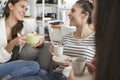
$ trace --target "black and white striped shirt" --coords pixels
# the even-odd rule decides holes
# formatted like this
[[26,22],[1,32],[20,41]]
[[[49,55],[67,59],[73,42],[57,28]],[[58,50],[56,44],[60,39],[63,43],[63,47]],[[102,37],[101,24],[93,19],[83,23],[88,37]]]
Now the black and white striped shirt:
[[72,57],[76,56],[75,57],[79,56],[83,56],[84,57],[88,59],[86,60],[90,60],[94,57],[95,53],[95,42],[94,38],[95,36],[95,32],[94,32],[87,37],[88,38],[82,39],[78,39],[74,38],[72,31],[71,33],[67,34],[64,36],[63,37],[61,41],[61,44],[65,45],[64,46],[63,54],[65,55],[74,56]]

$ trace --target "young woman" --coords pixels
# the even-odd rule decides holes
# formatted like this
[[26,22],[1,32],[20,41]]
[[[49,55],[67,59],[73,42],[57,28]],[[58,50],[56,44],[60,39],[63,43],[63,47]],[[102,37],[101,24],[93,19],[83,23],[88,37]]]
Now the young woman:
[[18,61],[14,61],[8,62],[11,58],[12,53],[13,54],[17,55],[18,54],[20,50],[20,46],[23,46],[26,42],[26,37],[24,36],[18,36],[22,34],[23,24],[23,19],[25,15],[27,9],[27,5],[28,5],[26,0],[8,0],[3,16],[5,17],[3,18],[1,18],[0,21],[0,78],[1,80],[5,80],[13,78],[23,77],[28,76],[36,75],[38,72],[40,68],[39,67],[38,63],[37,63],[33,61],[24,61],[20,60]]
[[[92,18],[93,4],[90,0],[79,0],[72,6],[71,11],[68,15],[70,20],[70,26],[74,26],[76,27],[76,31],[72,33],[70,33],[64,36],[63,37],[60,43],[61,44],[65,45],[64,46],[64,49],[63,54],[66,55],[74,57],[82,56],[86,58],[89,61],[91,61],[95,54],[95,42],[94,42],[95,40],[94,39],[95,33],[93,28],[91,28],[92,21],[91,16]],[[55,53],[52,51],[54,50],[54,46],[52,46],[54,45],[50,46],[50,53]],[[89,63],[88,65],[89,67],[89,64],[93,65],[91,64],[93,63]],[[51,54],[53,55],[55,54]]]
[[[72,7],[71,11],[68,15],[70,20],[70,26],[74,26],[76,27],[76,31],[72,33],[70,33],[64,36],[63,37],[60,43],[64,45],[64,52],[62,52],[66,55],[73,56],[82,56],[89,60],[91,60],[93,57],[95,53],[95,48],[94,37],[95,33],[90,27],[92,23],[91,18],[93,8],[92,3],[89,2],[89,0],[78,0]],[[51,46],[50,48],[50,52],[53,53],[54,47],[55,46]]]
[[[28,26],[28,23],[26,21],[23,21],[23,19],[25,15],[25,12],[26,12],[27,8],[26,9],[23,9],[24,8],[24,6],[21,6],[21,8],[19,6],[16,6],[16,5],[14,6],[14,4],[16,4],[19,0],[16,1],[16,0],[13,0],[13,1],[8,1],[7,5],[6,6],[3,14],[3,17],[5,17],[5,26],[6,26],[6,30],[7,30],[7,37],[8,37],[8,41],[10,41],[11,39],[14,39],[15,37],[18,37],[18,36],[24,35],[29,33],[31,33],[35,31],[35,29],[33,28],[33,26]],[[11,60],[23,59],[22,60],[35,60],[37,57],[38,56],[39,50],[36,48],[37,47],[41,46],[44,43],[44,37],[42,38],[41,39],[38,44],[35,45],[34,47],[32,47],[26,44],[25,43],[24,41],[22,44],[25,44],[25,45],[20,47],[20,49],[18,49],[19,47],[16,47],[17,49],[14,50],[19,51],[19,54],[17,54],[17,52],[16,52],[16,54],[13,53],[12,56]],[[13,6],[10,5],[9,3],[13,4]],[[24,36],[23,38],[25,38]],[[19,50],[21,50],[20,52]],[[10,5],[10,6],[9,5]],[[22,9],[23,9],[23,10]],[[11,42],[10,42],[11,43]]]

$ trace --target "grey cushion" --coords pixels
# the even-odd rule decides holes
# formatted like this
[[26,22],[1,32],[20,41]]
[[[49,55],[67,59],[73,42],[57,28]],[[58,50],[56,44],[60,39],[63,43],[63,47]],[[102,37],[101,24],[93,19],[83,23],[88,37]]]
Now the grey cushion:
[[20,54],[19,55],[19,59],[22,60],[32,60],[37,61],[40,65],[40,67],[48,72],[50,71],[51,63],[52,59],[51,61],[51,54],[49,52],[49,47],[51,43],[49,42],[45,43],[47,42],[45,42],[43,47],[37,48],[32,47],[26,44],[23,48]]
[[19,58],[17,59],[24,60],[36,60],[37,56],[38,56],[39,50],[38,49],[28,45],[29,44],[25,44],[20,53],[19,54]]
[[48,71],[48,73],[51,69],[52,57],[50,53],[49,52],[50,42],[48,42],[44,44],[44,47],[40,48],[39,47],[39,52],[40,52],[37,60],[39,63],[41,67],[42,68]]

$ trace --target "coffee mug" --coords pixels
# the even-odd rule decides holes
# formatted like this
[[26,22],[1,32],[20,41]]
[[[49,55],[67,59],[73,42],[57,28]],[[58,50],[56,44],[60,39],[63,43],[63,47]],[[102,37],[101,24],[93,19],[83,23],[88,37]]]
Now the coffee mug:
[[86,63],[86,59],[84,57],[80,56],[81,57],[76,57],[72,62],[72,68],[74,72],[74,75],[77,76],[82,76],[84,74]]
[[27,37],[27,44],[29,44],[29,45],[33,46],[39,42],[40,40],[40,35],[38,34],[31,33],[26,35]]
[[63,55],[63,45],[56,45],[58,44],[54,45],[54,55],[58,57],[61,57],[59,56]]

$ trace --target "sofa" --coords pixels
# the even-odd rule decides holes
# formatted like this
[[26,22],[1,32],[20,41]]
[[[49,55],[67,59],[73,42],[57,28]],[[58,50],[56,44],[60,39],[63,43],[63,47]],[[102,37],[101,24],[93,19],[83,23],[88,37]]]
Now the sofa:
[[42,69],[46,70],[48,73],[51,72],[52,68],[52,56],[49,52],[49,47],[51,43],[49,42],[45,42],[43,47],[39,49],[39,53],[40,52],[38,61]]

